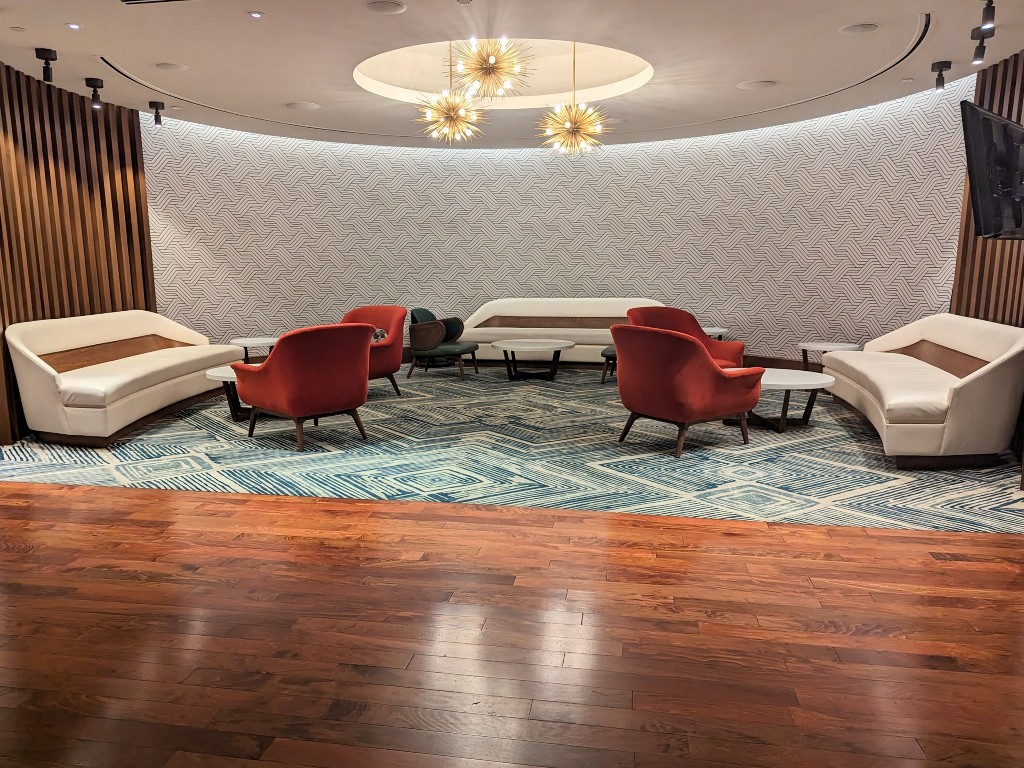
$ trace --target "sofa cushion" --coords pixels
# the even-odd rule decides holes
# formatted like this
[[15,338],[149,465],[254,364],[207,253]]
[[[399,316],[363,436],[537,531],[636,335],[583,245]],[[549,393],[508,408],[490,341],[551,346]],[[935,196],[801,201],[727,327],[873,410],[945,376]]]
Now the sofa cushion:
[[125,397],[166,381],[243,359],[240,347],[225,345],[199,345],[159,350],[74,370],[60,375],[60,395],[64,406],[104,408]]
[[920,360],[903,354],[886,352],[841,351],[827,353],[822,360],[825,368],[845,377],[869,392],[879,405],[885,416],[886,422],[896,424],[939,424],[945,421],[949,403],[950,389],[960,381],[958,377]]

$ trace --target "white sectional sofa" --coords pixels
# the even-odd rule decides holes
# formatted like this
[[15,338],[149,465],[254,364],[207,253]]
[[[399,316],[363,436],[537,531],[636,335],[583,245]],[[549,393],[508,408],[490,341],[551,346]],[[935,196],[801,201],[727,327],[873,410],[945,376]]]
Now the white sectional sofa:
[[213,396],[218,385],[205,378],[206,370],[243,359],[243,349],[234,346],[210,344],[206,337],[155,313],[135,310],[113,313],[21,323],[8,326],[5,334],[18,384],[21,401],[28,426],[48,441],[102,446],[123,429],[167,407],[206,394]]
[[[562,352],[561,361],[602,363],[601,350],[612,343],[610,326],[619,323],[627,323],[626,312],[631,308],[645,306],[664,306],[660,301],[638,298],[507,298],[487,302],[467,319],[461,341],[472,341],[480,344],[479,357],[483,359],[502,359],[502,353],[491,348],[490,344],[495,341],[514,339],[562,339],[575,342],[577,347]],[[550,359],[550,352],[534,357]],[[519,354],[520,359],[530,360],[529,354]]]
[[830,352],[823,356],[823,368],[836,382],[831,391],[861,411],[877,429],[887,454],[896,457],[897,467],[973,465],[989,462],[1009,447],[1024,397],[1024,329],[950,314],[940,314],[922,319],[865,344],[863,351]]

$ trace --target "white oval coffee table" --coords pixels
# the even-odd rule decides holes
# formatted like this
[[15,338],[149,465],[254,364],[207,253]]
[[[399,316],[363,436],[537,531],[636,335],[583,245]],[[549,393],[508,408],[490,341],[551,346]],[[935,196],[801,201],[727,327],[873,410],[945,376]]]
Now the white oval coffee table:
[[279,337],[269,336],[256,336],[252,337],[242,337],[231,339],[229,343],[233,345],[243,347],[244,353],[244,362],[250,363],[249,352],[249,348],[260,347],[267,347],[268,351],[272,351],[273,347],[277,344]]
[[[768,427],[780,433],[785,432],[788,426],[808,426],[818,391],[835,383],[834,377],[824,374],[801,370],[789,369],[766,368],[761,381],[761,391],[783,390],[784,394],[781,416],[777,418],[768,417],[752,412],[748,416],[749,425]],[[787,417],[792,390],[809,390],[808,400],[802,417],[796,418]]]
[[[496,341],[491,344],[492,348],[503,352],[509,381],[533,379],[543,379],[549,381],[554,381],[557,372],[561,351],[575,347],[575,342],[565,340],[547,339],[513,339]],[[516,352],[525,353],[549,352],[553,355],[549,371],[520,371],[516,357]]]

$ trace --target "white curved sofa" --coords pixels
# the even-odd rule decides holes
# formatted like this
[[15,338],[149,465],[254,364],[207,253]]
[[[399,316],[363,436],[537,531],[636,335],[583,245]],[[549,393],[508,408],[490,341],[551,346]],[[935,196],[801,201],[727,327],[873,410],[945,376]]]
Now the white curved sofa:
[[[572,362],[604,362],[599,352],[612,343],[610,325],[628,322],[626,312],[631,308],[645,306],[664,306],[660,301],[638,298],[507,298],[486,302],[465,321],[465,330],[459,341],[472,341],[480,344],[478,355],[481,359],[503,359],[503,354],[489,346],[494,341],[514,339],[561,339],[575,342],[577,347],[561,352],[561,360]],[[521,359],[550,359],[551,354],[518,354]]]
[[[823,370],[837,380],[831,391],[861,411],[879,432],[886,454],[896,457],[897,466],[952,466],[985,463],[1009,447],[1024,397],[1024,329],[950,314],[940,314],[917,321],[865,344],[863,351],[830,352],[823,356]],[[944,461],[922,461],[919,457],[942,457]]]
[[139,310],[20,323],[9,326],[5,331],[27,425],[47,441],[102,445],[120,431],[158,411],[206,393],[212,396],[218,390],[204,375],[208,369],[243,359],[243,349],[227,345],[210,345],[206,337],[158,314]]

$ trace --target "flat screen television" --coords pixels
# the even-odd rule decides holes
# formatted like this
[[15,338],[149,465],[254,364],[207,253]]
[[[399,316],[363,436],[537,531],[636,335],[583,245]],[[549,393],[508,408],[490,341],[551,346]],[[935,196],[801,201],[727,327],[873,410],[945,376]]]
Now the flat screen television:
[[976,232],[985,238],[1024,240],[1024,126],[985,110],[970,102],[964,100],[961,104],[972,205]]

